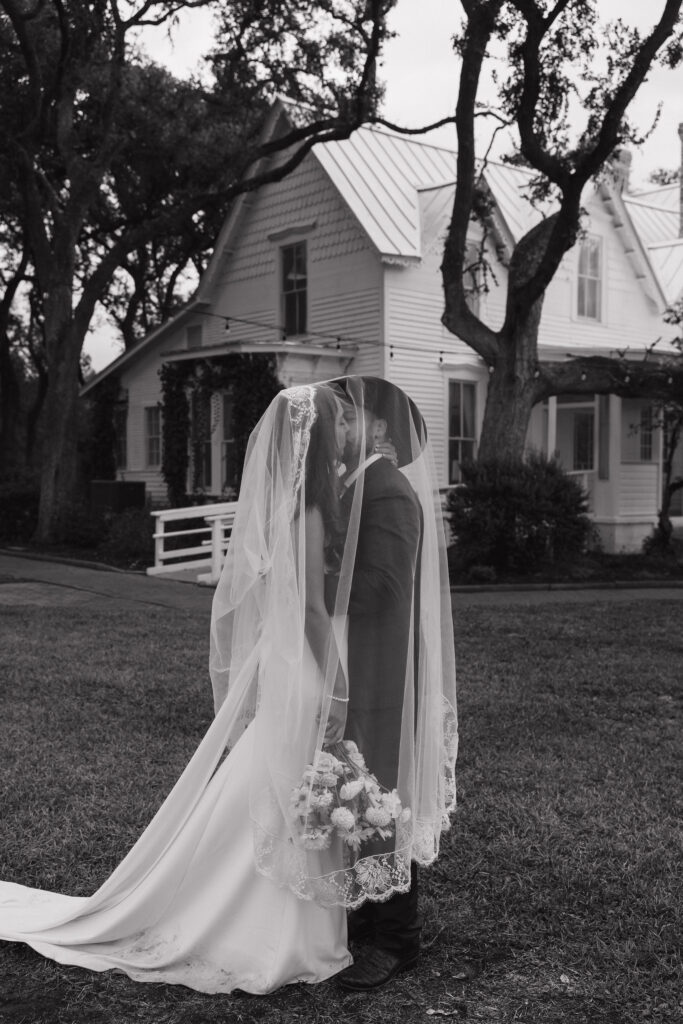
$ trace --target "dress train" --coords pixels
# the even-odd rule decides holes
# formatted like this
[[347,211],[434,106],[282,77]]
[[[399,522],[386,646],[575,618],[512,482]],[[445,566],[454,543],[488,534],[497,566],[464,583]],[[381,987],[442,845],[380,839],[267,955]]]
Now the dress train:
[[0,939],[26,943],[39,953],[58,962],[98,971],[118,969],[136,981],[181,984],[205,993],[227,993],[237,988],[253,994],[265,994],[291,982],[322,982],[352,962],[346,946],[346,919],[344,907],[325,908],[299,899],[256,871],[249,808],[249,783],[256,726],[250,725],[221,764],[225,716],[232,713],[227,699],[186,769],[148,828],[114,872],[92,897],[72,897],[0,881]]

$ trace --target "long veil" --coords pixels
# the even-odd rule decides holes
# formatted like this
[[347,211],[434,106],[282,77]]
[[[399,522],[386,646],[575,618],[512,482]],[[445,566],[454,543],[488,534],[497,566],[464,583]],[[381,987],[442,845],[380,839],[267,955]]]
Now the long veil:
[[[454,769],[457,740],[453,639],[444,532],[432,456],[424,422],[417,408],[399,388],[375,378],[350,377],[281,391],[252,433],[247,451],[237,512],[223,572],[215,593],[212,612],[210,668],[216,707],[221,710],[226,747],[230,748],[249,724],[255,733],[249,787],[255,859],[258,870],[302,897],[326,905],[357,906],[367,899],[382,900],[410,885],[410,861],[429,864],[438,854],[440,836],[455,805]],[[365,658],[356,637],[363,622],[372,635],[373,616],[396,627],[405,651],[378,682],[378,692],[390,693],[391,710],[364,708],[364,720],[375,723],[378,740],[359,752],[401,809],[379,841],[350,842],[336,834],[316,849],[301,833],[301,792],[313,766],[321,764],[333,688],[341,670],[349,679],[349,738],[353,738],[352,718],[361,697],[354,687],[353,663]],[[313,459],[325,427],[323,412],[333,394],[358,422],[361,464],[350,487],[329,460],[325,465],[340,498],[340,517],[325,522],[325,569],[331,583],[328,610],[336,630],[323,664],[315,663],[306,638],[307,580],[305,524],[315,488],[320,488],[320,462]],[[367,529],[370,502],[378,524],[391,520],[397,502],[415,509],[416,535],[407,557],[410,583],[397,585],[388,559],[369,565]],[[367,409],[385,422],[398,465],[385,492],[371,495],[372,461]],[[390,768],[380,770],[382,760],[376,748],[391,748]],[[360,602],[361,581],[373,598],[370,610]],[[382,658],[382,649],[368,650],[368,658]],[[321,798],[310,787],[308,802]],[[375,677],[385,672],[378,661]]]

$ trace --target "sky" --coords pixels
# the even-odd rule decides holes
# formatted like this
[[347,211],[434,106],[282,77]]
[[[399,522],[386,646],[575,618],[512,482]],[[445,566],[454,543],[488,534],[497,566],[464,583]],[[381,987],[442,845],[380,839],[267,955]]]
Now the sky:
[[[383,114],[388,120],[405,127],[416,127],[432,123],[452,114],[457,96],[459,65],[452,52],[451,39],[459,27],[462,9],[457,0],[398,0],[389,25],[397,35],[386,46],[381,72],[386,88]],[[631,177],[632,188],[646,187],[648,175],[658,167],[673,168],[681,163],[681,143],[677,131],[679,122],[683,122],[683,67],[674,72],[655,67],[630,108],[632,120],[641,129],[651,125],[660,101],[663,109],[656,129],[641,149],[634,150]],[[179,76],[185,76],[196,70],[211,38],[211,16],[204,10],[198,9],[186,13],[169,37],[165,29],[149,31],[142,42],[149,55]],[[664,0],[598,0],[600,15],[606,20],[619,16],[646,31],[664,7]],[[121,352],[121,347],[106,327],[100,327],[89,336],[84,347],[99,371]],[[434,133],[429,140],[446,145],[454,144],[454,130],[449,127]],[[493,156],[512,149],[512,139],[500,133]],[[480,148],[488,143],[483,121]],[[494,99],[494,89],[491,85],[486,98]]]

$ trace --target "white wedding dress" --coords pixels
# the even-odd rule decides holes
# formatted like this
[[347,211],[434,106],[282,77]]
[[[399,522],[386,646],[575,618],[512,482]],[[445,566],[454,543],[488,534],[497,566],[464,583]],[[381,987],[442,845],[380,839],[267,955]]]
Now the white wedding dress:
[[228,993],[236,988],[254,994],[266,994],[292,982],[321,982],[353,962],[346,945],[346,916],[343,906],[327,908],[299,898],[256,871],[249,807],[250,776],[255,730],[253,722],[221,763],[226,716],[231,712],[226,701],[172,792],[134,847],[96,893],[89,897],[73,897],[0,881],[0,939],[28,944],[39,953],[59,962],[98,971],[117,969],[136,981],[181,984],[205,993]]

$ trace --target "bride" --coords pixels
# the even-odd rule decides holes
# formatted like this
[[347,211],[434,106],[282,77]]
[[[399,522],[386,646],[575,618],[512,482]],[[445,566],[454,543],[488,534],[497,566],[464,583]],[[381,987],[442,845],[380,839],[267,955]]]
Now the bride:
[[[404,809],[390,840],[377,849],[341,833],[315,840],[302,829],[301,794],[323,749],[343,738],[348,700],[345,629],[362,506],[363,476],[356,478],[351,508],[341,512],[341,462],[348,434],[345,411],[353,401],[362,424],[363,378],[346,378],[342,406],[338,382],[290,388],[277,395],[250,437],[232,536],[212,609],[209,661],[217,715],[182,775],[137,843],[101,887],[90,897],[73,897],[0,881],[0,940],[22,942],[55,961],[99,971],[118,969],[137,981],[182,984],[205,993],[269,993],[289,982],[320,982],[349,966],[345,910],[409,888],[411,856],[427,864],[438,852],[438,838],[452,804],[453,733],[452,633],[444,625],[443,538],[435,505],[426,438],[415,437],[405,471],[420,500],[424,517],[415,650],[406,680],[406,727],[401,742],[398,800]],[[325,577],[335,576],[334,608],[325,606]],[[373,751],[362,751],[371,772]],[[305,810],[316,806],[310,789]],[[429,737],[422,750],[417,737]]]

